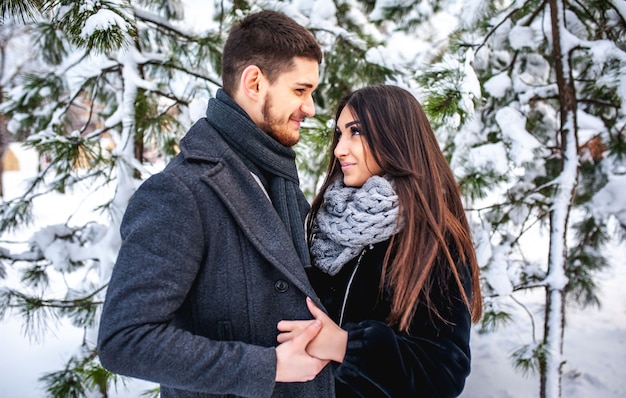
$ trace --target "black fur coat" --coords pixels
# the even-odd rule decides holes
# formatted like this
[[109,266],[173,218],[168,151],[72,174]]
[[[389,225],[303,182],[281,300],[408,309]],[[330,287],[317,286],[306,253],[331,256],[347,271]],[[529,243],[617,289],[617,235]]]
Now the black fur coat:
[[[442,314],[451,322],[447,324],[430,314],[424,306],[419,306],[413,319],[409,333],[402,333],[385,323],[390,307],[388,291],[381,296],[378,288],[384,257],[389,241],[365,249],[360,259],[354,259],[343,267],[337,275],[331,276],[314,267],[309,270],[309,276],[316,291],[332,318],[348,332],[348,345],[343,363],[334,365],[337,398],[356,397],[457,397],[462,391],[470,371],[470,313],[461,298],[457,288],[452,288],[453,298],[432,297]],[[467,294],[471,296],[471,281],[469,277],[464,281]],[[456,286],[455,282],[447,281],[452,286]]]

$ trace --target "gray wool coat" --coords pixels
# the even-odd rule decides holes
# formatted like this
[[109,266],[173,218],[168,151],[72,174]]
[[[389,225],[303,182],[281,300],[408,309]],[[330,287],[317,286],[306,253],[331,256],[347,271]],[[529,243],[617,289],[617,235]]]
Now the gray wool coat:
[[181,153],[161,172],[149,178],[138,188],[125,213],[121,228],[123,243],[113,270],[100,321],[98,352],[102,365],[112,372],[160,383],[162,398],[213,397],[219,396],[312,398],[335,397],[330,365],[312,381],[303,383],[275,383],[277,322],[283,319],[311,319],[304,300],[308,296],[317,299],[286,228],[261,188],[242,162],[203,117],[198,121],[181,141]]

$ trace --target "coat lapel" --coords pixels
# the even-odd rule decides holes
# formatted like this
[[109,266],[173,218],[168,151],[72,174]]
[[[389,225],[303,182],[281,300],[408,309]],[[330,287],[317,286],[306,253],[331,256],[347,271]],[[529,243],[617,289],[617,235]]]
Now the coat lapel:
[[[267,196],[249,171],[242,162],[227,151],[204,179],[214,190],[235,219],[252,244],[262,256],[282,272],[299,288],[311,297],[317,297],[311,287],[290,235]],[[250,206],[251,201],[256,206]]]

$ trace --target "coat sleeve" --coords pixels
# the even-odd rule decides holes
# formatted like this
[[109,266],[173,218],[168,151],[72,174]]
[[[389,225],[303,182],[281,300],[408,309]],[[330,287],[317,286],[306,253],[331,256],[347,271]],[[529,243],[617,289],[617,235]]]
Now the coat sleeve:
[[176,313],[181,308],[193,286],[199,268],[205,260],[205,237],[197,205],[188,187],[175,177],[163,172],[150,178],[139,187],[125,213],[121,228],[123,242],[110,281],[100,321],[98,341],[98,355],[103,366],[112,372],[155,382],[176,389],[215,394],[229,394],[246,397],[270,397],[275,384],[276,355],[274,347],[265,347],[234,341],[217,341],[192,333],[189,327],[183,328],[175,321]]
[[348,343],[344,361],[335,368],[335,376],[338,381],[361,397],[455,397],[461,394],[470,371],[470,351],[469,342],[471,319],[467,308],[460,299],[452,301],[447,324],[432,318],[424,308],[418,308],[414,317],[410,333],[401,333],[382,322],[370,320],[343,325],[348,332]]

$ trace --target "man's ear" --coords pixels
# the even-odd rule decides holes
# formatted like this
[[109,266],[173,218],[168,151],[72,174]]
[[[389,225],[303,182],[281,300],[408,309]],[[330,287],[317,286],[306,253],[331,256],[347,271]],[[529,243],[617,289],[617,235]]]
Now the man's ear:
[[260,85],[264,77],[259,67],[255,65],[250,65],[246,67],[242,73],[240,83],[241,93],[247,98],[254,101],[258,99],[260,91]]

